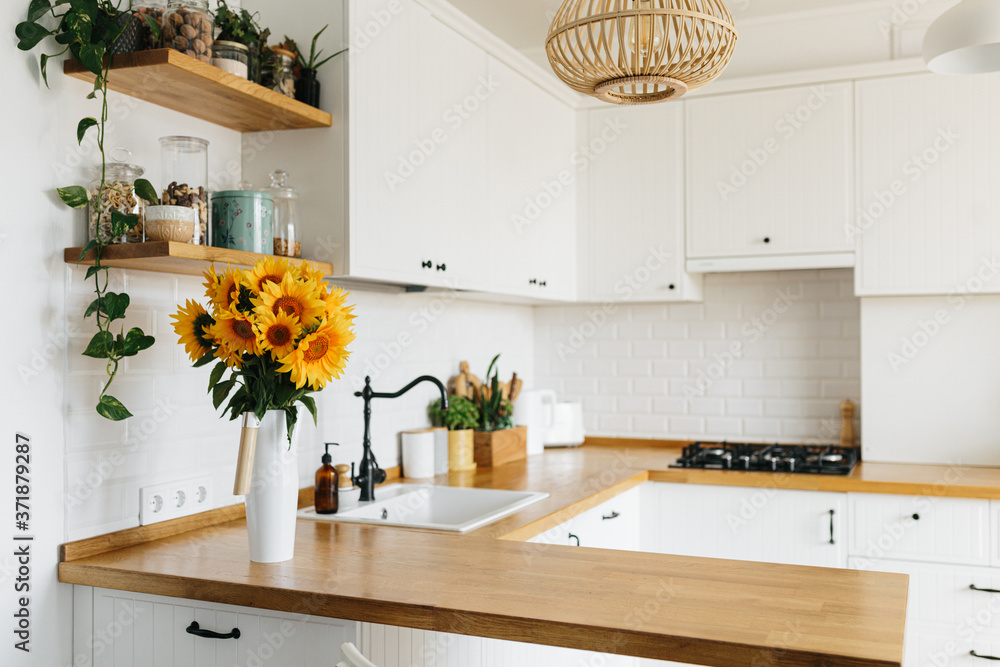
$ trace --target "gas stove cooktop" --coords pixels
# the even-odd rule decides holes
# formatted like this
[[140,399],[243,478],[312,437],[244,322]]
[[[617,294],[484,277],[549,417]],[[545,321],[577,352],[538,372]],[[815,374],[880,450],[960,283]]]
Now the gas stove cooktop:
[[859,461],[858,448],[829,446],[762,444],[696,442],[684,448],[683,454],[671,468],[685,468],[837,475],[848,475]]

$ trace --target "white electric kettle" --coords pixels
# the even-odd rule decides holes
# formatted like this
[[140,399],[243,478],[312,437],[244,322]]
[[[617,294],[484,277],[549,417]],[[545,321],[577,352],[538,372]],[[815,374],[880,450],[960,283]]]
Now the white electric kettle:
[[527,453],[530,455],[542,453],[545,447],[575,447],[583,443],[585,435],[583,423],[582,408],[581,403],[559,403],[553,390],[530,390],[522,393],[518,399],[514,415],[517,425],[527,426]]

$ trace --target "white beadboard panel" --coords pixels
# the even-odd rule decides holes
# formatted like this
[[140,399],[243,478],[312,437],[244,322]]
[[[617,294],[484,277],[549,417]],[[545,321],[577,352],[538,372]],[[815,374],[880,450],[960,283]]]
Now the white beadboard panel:
[[926,75],[866,81],[857,83],[859,201],[853,228],[859,247],[857,294],[864,296],[912,294],[949,294],[957,291],[1000,293],[997,261],[1000,257],[1000,120],[993,111],[1000,103],[1000,74],[974,77]]
[[[139,488],[208,474],[214,481],[214,508],[243,501],[230,494],[238,444],[238,425],[219,417],[206,390],[210,368],[192,369],[169,323],[179,304],[189,299],[206,302],[200,278],[111,270],[112,282],[139,286],[132,305],[146,311],[158,323],[155,346],[136,358],[152,355],[159,361],[129,364],[119,372],[113,391],[136,415],[125,423],[111,423],[92,412],[101,384],[90,368],[74,368],[72,351],[67,381],[66,468],[63,496],[67,509],[69,541],[138,526]],[[320,462],[323,441],[341,443],[332,453],[338,463],[360,460],[363,423],[361,400],[352,396],[369,375],[377,391],[394,391],[419,375],[430,374],[445,380],[456,372],[459,362],[466,359],[481,376],[493,355],[503,353],[498,364],[505,379],[515,371],[529,383],[533,382],[534,316],[532,308],[459,299],[457,293],[401,294],[355,291],[350,297],[357,305],[357,341],[344,378],[333,382],[317,396],[320,413],[318,428],[308,419],[300,421],[299,458],[300,484],[308,487]],[[429,384],[398,399],[375,402],[372,437],[377,458],[384,468],[399,463],[398,432],[428,425],[426,407],[435,396]],[[67,280],[75,284],[83,279],[84,268],[69,268]]]
[[943,296],[862,298],[862,394],[865,406],[863,457],[869,461],[956,465],[1000,465],[1000,413],[994,407],[1000,403],[1000,387],[994,371],[1000,361],[995,333],[1000,327],[1000,296],[982,295],[972,298]]
[[[990,502],[986,500],[870,494],[849,494],[851,524],[850,555],[877,563],[883,559],[888,559],[988,566],[990,561]],[[941,485],[947,484],[947,480],[942,479]]]
[[589,434],[609,437],[734,439],[738,437],[757,442],[839,442],[841,401],[861,402],[859,303],[851,294],[852,275],[850,270],[720,274],[705,276],[706,304],[672,304],[657,306],[618,303],[611,313],[598,305],[535,308],[536,386],[559,390],[561,399],[583,401]]
[[834,83],[691,100],[686,103],[687,135],[687,257],[697,259],[729,257],[848,252],[854,249],[844,229],[852,216],[853,172],[853,89],[851,83]]
[[873,561],[861,558],[850,558],[849,567],[853,569],[905,574],[910,577],[907,611],[907,628],[938,625],[953,632],[964,627],[1000,638],[1000,617],[995,610],[995,593],[972,590],[970,586],[995,590],[1000,589],[1000,572],[990,568],[954,566],[908,562],[897,560]]
[[[81,616],[80,629],[91,623],[85,630],[89,639],[82,642],[85,657],[92,651],[95,666],[108,667],[256,667],[263,664],[272,667],[298,667],[309,664],[333,664],[331,658],[340,655],[340,646],[346,642],[357,642],[357,623],[299,614],[277,612],[103,589],[92,589],[88,592],[76,586],[77,612]],[[194,620],[201,628],[227,634],[236,627],[241,631],[239,639],[207,639],[188,634],[185,630]],[[78,656],[81,643],[77,642]]]
[[668,554],[842,568],[847,564],[846,530],[848,513],[846,494],[781,489],[780,483],[773,488],[720,487],[655,483],[658,496],[655,510],[660,517],[652,538],[643,545],[651,551]]
[[[501,667],[512,666],[579,667],[583,665],[599,665],[605,667],[654,667],[678,664],[660,660],[649,660],[619,655],[445,633],[362,623],[359,632],[359,648],[366,657],[380,667]],[[409,646],[409,651],[400,650],[404,645]]]

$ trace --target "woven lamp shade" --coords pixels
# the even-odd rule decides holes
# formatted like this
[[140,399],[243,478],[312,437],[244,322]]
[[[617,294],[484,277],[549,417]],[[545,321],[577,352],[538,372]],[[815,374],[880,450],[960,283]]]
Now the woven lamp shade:
[[546,41],[547,56],[557,76],[574,90],[611,103],[628,105],[647,104],[677,98],[716,79],[729,63],[736,45],[737,35],[732,16],[723,0],[565,0],[555,16]]

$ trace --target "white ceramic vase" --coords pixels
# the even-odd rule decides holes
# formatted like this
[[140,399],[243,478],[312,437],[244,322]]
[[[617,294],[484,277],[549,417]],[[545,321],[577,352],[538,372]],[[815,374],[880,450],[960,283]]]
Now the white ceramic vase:
[[260,425],[257,437],[250,492],[245,496],[250,558],[252,562],[274,563],[293,559],[298,501],[298,474],[296,456],[297,428],[293,436],[291,448],[287,437],[285,412],[281,410],[267,412]]

